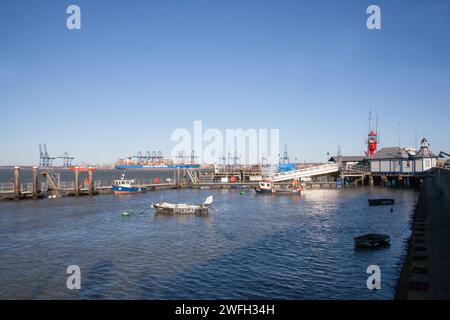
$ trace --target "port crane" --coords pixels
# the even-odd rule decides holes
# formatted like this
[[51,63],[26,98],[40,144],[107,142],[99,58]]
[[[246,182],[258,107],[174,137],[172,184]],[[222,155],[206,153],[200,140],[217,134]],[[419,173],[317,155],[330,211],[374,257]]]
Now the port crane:
[[196,150],[192,150],[191,153],[190,160],[192,164],[196,163],[198,161],[195,159],[198,159],[198,156],[196,156],[195,151]]
[[56,158],[49,155],[46,144],[43,144],[43,146],[40,144],[39,143],[40,159],[39,166],[42,168],[51,168],[53,165],[53,160],[57,159]]
[[142,153],[141,151],[138,151],[137,154],[131,157],[132,158],[136,159],[136,163],[140,163],[146,158]]
[[136,164],[137,163],[145,163],[143,162],[152,163],[162,163],[164,160],[164,156],[161,150],[157,152],[155,151],[146,151],[145,154],[143,152],[139,151],[134,156],[130,156],[129,159],[135,159]]
[[179,163],[185,163],[186,161],[187,155],[186,157],[186,152],[184,150],[180,150],[178,151],[177,152],[176,157],[176,161]]
[[290,161],[288,152],[287,148],[287,144],[284,145],[284,150],[283,157],[281,159],[281,163],[285,164],[289,164]]
[[233,162],[235,166],[240,164],[241,160],[241,156],[239,155],[238,154],[237,150],[235,150],[233,160]]
[[64,154],[58,157],[55,158],[60,159],[64,160],[63,161],[63,167],[68,168],[72,166],[72,160],[76,159],[68,153],[66,151]]

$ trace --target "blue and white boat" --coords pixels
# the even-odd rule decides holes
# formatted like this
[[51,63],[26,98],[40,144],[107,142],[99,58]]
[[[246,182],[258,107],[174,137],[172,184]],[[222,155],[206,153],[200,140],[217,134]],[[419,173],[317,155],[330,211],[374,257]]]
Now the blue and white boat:
[[116,180],[113,182],[112,189],[115,195],[116,194],[120,194],[118,195],[125,194],[129,194],[142,193],[146,192],[146,188],[140,187],[132,184],[136,181],[127,179],[126,180],[124,175],[123,174],[120,180]]

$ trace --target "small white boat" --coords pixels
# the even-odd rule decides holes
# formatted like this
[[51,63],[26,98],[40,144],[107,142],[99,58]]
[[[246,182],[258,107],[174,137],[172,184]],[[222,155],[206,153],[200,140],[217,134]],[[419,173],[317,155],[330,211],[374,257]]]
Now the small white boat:
[[208,196],[204,203],[198,205],[194,204],[176,204],[164,202],[151,204],[151,207],[155,209],[156,213],[177,214],[208,214],[210,206],[213,202],[213,196]]
[[272,182],[270,181],[261,181],[255,189],[255,191],[259,194],[265,194],[286,195],[300,195],[302,190],[302,187],[297,181],[291,185],[282,186],[280,185],[276,185]]

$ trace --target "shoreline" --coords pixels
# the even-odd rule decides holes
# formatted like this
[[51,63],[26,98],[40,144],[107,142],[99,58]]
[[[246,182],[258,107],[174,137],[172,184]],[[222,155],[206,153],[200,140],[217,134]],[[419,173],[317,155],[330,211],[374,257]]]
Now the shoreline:
[[403,263],[402,271],[398,280],[394,300],[445,300],[450,299],[450,275],[448,271],[450,267],[450,203],[449,199],[450,171],[443,169],[437,169],[434,175],[429,177],[424,180],[414,214],[412,218],[411,236],[408,242],[406,257]]

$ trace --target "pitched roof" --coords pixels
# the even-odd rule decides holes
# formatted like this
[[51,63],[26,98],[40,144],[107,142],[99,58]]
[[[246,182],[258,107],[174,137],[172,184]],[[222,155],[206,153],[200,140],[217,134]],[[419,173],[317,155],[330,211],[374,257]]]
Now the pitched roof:
[[373,159],[408,159],[410,155],[406,152],[404,148],[396,147],[388,147],[380,149],[376,152],[372,158]]
[[329,159],[329,161],[331,161],[336,162],[340,160],[340,161],[345,162],[360,162],[368,158],[365,156],[334,156]]
[[436,158],[439,156],[434,155],[428,147],[426,147],[422,146],[419,151],[418,151],[414,157],[417,158]]

